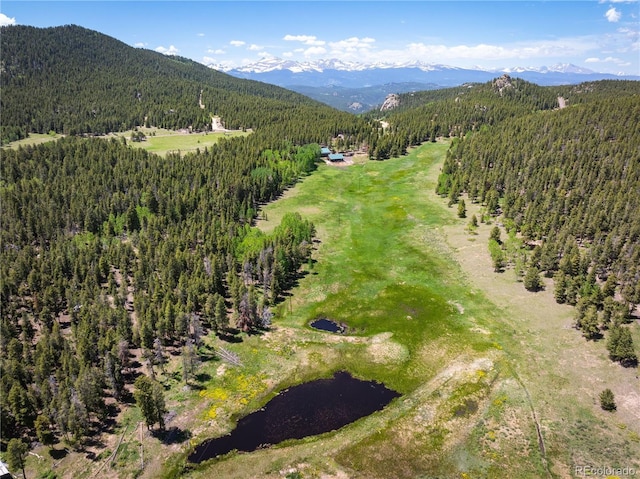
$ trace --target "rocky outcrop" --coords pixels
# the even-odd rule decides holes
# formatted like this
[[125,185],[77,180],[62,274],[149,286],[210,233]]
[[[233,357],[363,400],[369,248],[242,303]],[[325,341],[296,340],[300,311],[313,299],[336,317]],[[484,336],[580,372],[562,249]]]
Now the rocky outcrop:
[[398,107],[400,103],[400,98],[398,94],[393,93],[388,95],[387,95],[381,107],[380,106],[380,111],[384,111],[392,109]]
[[510,75],[505,74],[500,77],[495,79],[492,84],[495,91],[496,90],[501,96],[504,89],[513,88],[513,86]]

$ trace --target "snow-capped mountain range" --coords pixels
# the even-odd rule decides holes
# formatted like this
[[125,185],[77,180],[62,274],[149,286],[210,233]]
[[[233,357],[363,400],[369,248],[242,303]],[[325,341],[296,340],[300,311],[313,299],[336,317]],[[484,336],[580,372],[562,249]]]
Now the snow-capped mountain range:
[[525,72],[579,74],[598,74],[597,72],[568,63],[557,64],[549,67],[545,66],[537,67],[518,67],[498,69],[485,69],[480,67],[472,68],[461,68],[447,65],[415,61],[404,62],[400,63],[380,62],[367,64],[333,59],[326,59],[315,61],[301,62],[277,58],[266,58],[257,62],[237,68],[228,68],[221,65],[212,64],[208,65],[217,70],[234,73],[243,73],[262,74],[275,71],[288,71],[292,73],[315,72],[321,73],[330,70],[351,72],[380,69],[401,69],[410,68],[428,72],[448,70],[459,70],[482,71],[492,73],[521,73]]
[[552,66],[532,67],[518,67],[490,70],[479,68],[462,68],[439,64],[416,61],[400,63],[383,62],[368,64],[333,59],[304,62],[275,58],[266,58],[258,62],[234,69],[225,69],[218,65],[208,65],[236,77],[265,82],[294,90],[335,107],[350,111],[364,111],[382,102],[389,90],[401,92],[457,86],[468,82],[487,82],[505,73],[541,85],[577,84],[582,82],[609,79],[623,79],[640,80],[640,76],[621,76],[596,72],[571,64],[557,64]]

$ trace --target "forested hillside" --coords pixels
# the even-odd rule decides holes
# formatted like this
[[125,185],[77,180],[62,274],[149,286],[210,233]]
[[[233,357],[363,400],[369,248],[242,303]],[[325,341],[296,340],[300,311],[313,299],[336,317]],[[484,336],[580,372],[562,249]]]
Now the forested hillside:
[[[131,48],[107,36],[71,25],[58,28],[2,27],[2,117],[3,141],[51,130],[71,136],[55,142],[3,151],[0,165],[2,316],[0,326],[2,441],[23,437],[49,444],[64,440],[79,447],[105,424],[108,417],[130,401],[133,381],[141,372],[151,376],[174,353],[182,357],[184,381],[189,381],[199,354],[200,338],[207,329],[225,336],[269,327],[272,306],[289,286],[310,254],[315,227],[298,215],[286,216],[272,235],[265,235],[250,227],[260,204],[272,200],[299,178],[313,170],[321,155],[318,143],[329,144],[340,134],[340,142],[359,146],[369,134],[367,122],[277,87],[229,77],[187,60]],[[255,133],[243,138],[224,139],[209,149],[186,155],[170,154],[164,158],[128,146],[120,139],[81,138],[144,125],[172,128],[207,128],[212,114],[220,115],[228,128],[252,128]]]
[[25,137],[29,133],[100,134],[131,129],[143,125],[176,129],[191,126],[196,130],[206,129],[211,122],[211,114],[221,116],[228,129],[276,127],[275,136],[297,142],[310,141],[325,142],[344,129],[361,130],[364,124],[348,114],[340,112],[288,90],[259,82],[237,79],[181,57],[169,57],[153,51],[133,48],[108,36],[75,25],[43,29],[25,26],[9,26],[1,29],[0,84],[2,88],[2,143]]
[[[544,88],[520,79],[513,79],[506,75],[485,84],[468,84],[454,88],[403,94],[399,96],[399,106],[382,114],[389,125],[385,132],[372,140],[369,152],[372,159],[383,159],[403,154],[407,147],[416,145],[426,141],[434,141],[438,137],[452,137],[461,136],[484,125],[495,125],[509,118],[514,118],[532,111],[549,109],[557,106],[557,96],[551,87]],[[374,118],[380,114],[369,113],[369,117]]]
[[[526,242],[538,245],[528,259],[528,265],[556,278],[558,301],[575,304],[580,300],[591,302],[602,312],[606,296],[616,297],[628,305],[629,313],[640,301],[640,225],[640,136],[636,126],[640,120],[640,93],[633,95],[611,96],[560,110],[522,116],[496,128],[482,131],[455,142],[445,163],[438,188],[440,193],[456,200],[463,191],[471,200],[486,203],[490,214],[501,215],[505,223],[520,233]],[[607,328],[609,320],[606,316],[601,325]],[[607,281],[605,293],[601,287]]]

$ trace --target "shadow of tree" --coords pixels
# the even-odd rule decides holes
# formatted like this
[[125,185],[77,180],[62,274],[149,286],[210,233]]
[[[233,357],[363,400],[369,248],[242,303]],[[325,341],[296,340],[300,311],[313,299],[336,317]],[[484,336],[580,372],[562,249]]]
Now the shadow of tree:
[[51,448],[48,452],[51,458],[55,460],[59,460],[67,456],[68,454],[68,450],[66,449],[59,449]]
[[199,382],[203,382],[207,381],[211,379],[211,375],[207,373],[200,373],[195,375],[195,380]]
[[157,430],[152,432],[152,435],[160,440],[164,444],[166,445],[183,443],[192,437],[191,431],[187,429],[182,429],[175,426],[161,431]]

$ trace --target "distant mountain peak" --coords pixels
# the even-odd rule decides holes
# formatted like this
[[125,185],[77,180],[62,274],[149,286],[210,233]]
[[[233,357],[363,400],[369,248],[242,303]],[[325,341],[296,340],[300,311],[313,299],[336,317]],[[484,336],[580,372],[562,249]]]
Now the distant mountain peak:
[[[568,63],[559,63],[551,66],[499,68],[489,69],[477,66],[465,68],[416,60],[391,62],[381,61],[374,63],[340,60],[335,58],[312,61],[300,61],[270,57],[242,67],[233,69],[210,65],[211,67],[240,78],[256,80],[285,87],[314,87],[367,88],[392,83],[407,83],[435,85],[439,87],[448,87],[471,83],[482,83],[490,81],[504,74],[541,85],[560,85],[607,79],[619,79],[640,80],[640,76],[622,76],[604,73],[599,73]],[[348,103],[365,103],[355,94]],[[318,95],[317,100],[327,102],[326,98]],[[375,103],[384,101],[384,96]]]

